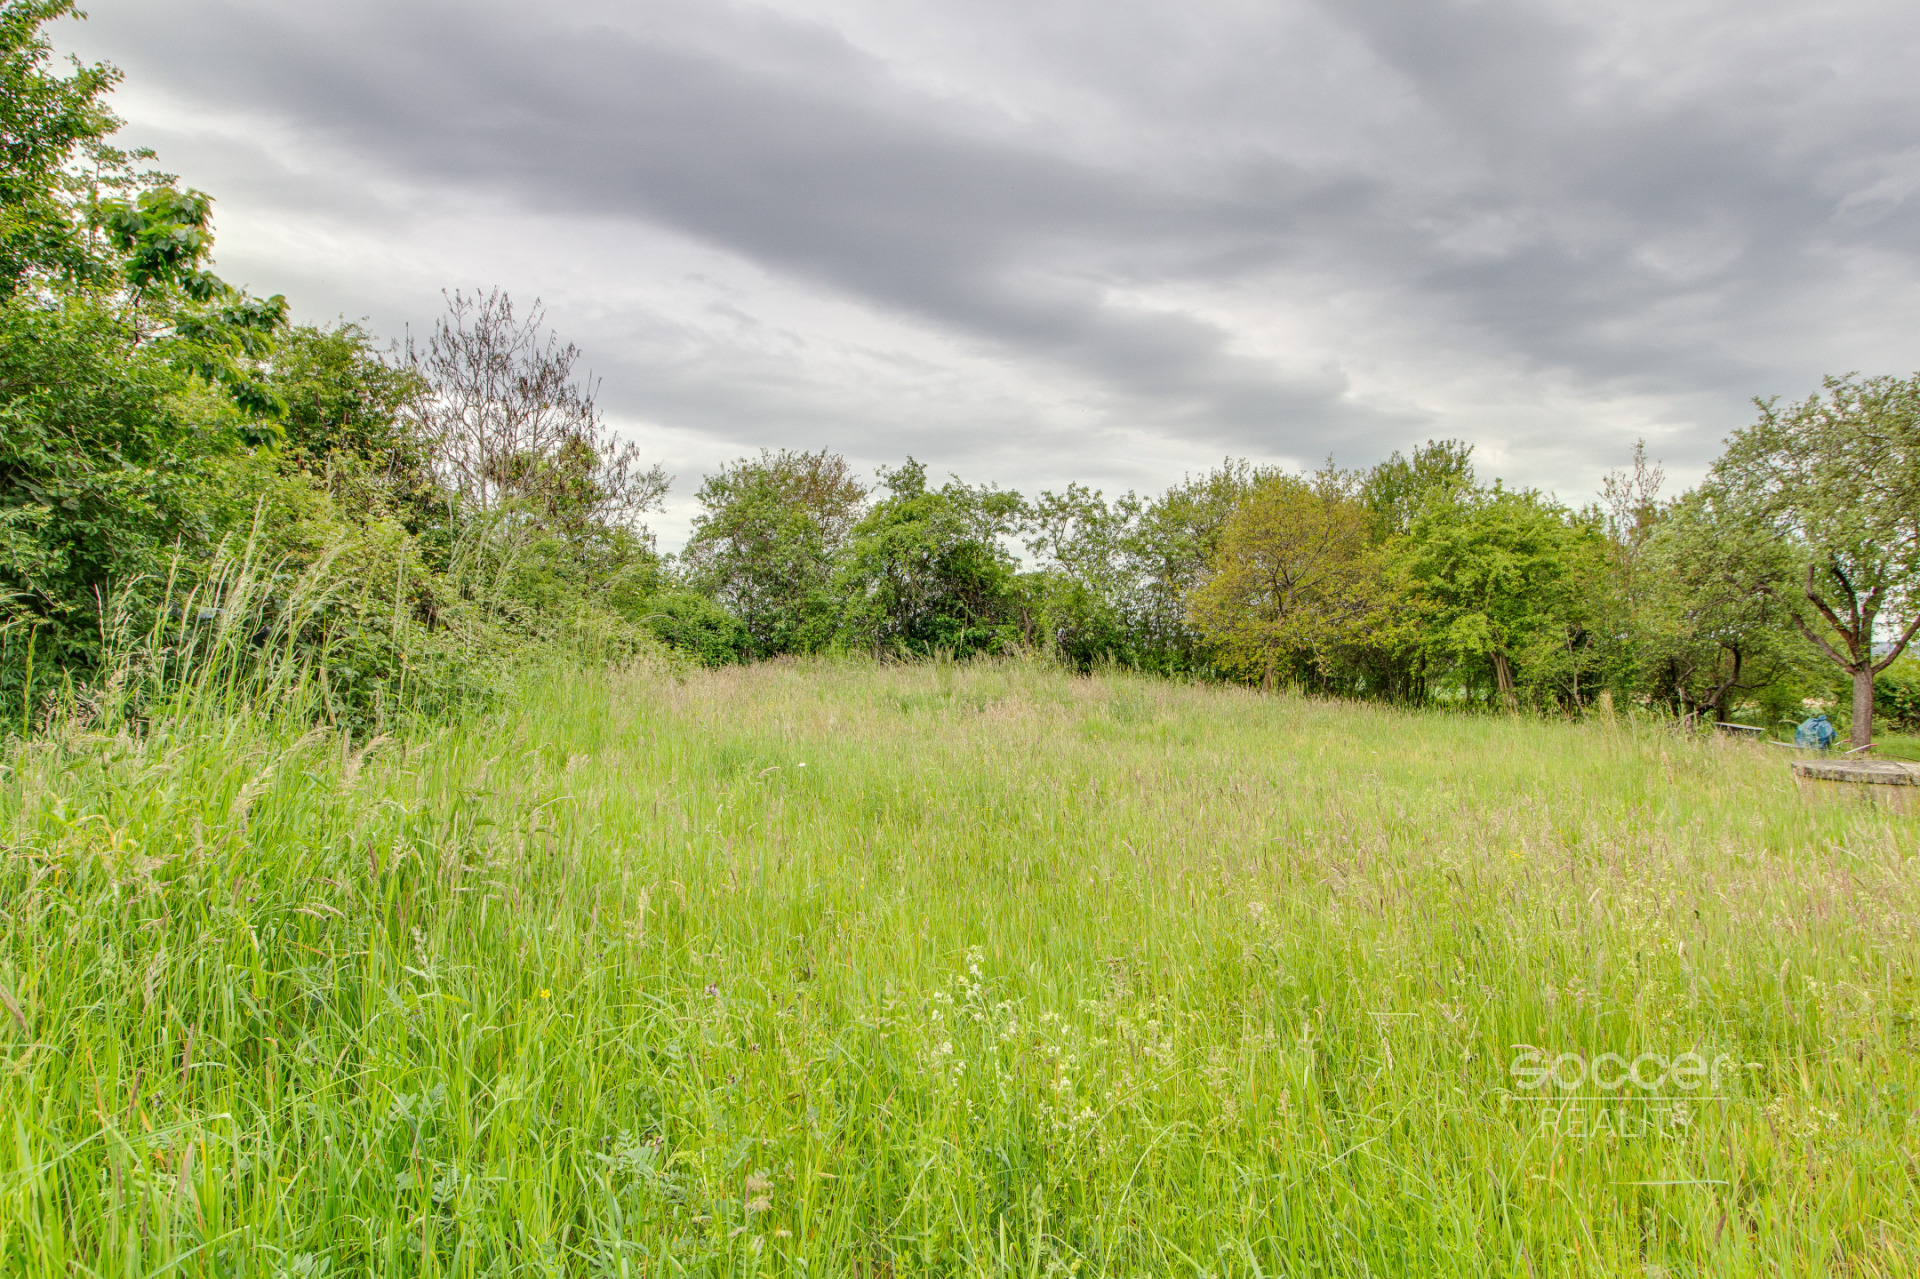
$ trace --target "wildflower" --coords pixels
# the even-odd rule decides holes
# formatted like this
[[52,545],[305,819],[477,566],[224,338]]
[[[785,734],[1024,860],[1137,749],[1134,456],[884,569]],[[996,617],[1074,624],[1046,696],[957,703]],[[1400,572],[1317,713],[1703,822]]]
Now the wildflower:
[[551,994],[550,989],[542,988],[539,993],[539,997],[544,1000],[550,998]]

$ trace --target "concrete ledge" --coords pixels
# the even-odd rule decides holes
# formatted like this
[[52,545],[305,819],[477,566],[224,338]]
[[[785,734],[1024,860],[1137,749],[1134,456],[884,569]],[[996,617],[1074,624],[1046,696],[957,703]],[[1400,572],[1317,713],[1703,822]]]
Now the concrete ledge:
[[1797,788],[1807,801],[1863,804],[1905,814],[1920,812],[1920,765],[1891,761],[1822,759],[1795,761],[1792,766]]
[[1920,764],[1878,760],[1836,760],[1797,760],[1792,766],[1796,777],[1812,780],[1888,786],[1920,786]]

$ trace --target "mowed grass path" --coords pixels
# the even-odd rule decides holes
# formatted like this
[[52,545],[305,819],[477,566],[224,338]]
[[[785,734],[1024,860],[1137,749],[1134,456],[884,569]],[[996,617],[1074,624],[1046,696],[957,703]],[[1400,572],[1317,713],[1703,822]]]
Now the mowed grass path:
[[[1916,818],[1797,796],[1781,749],[1682,740],[1655,727],[1417,713],[1017,665],[893,667],[780,664],[677,679],[649,671],[550,680],[511,713],[421,739],[365,743],[231,722],[180,726],[139,742],[71,736],[19,752],[0,787],[6,856],[0,871],[0,1272],[10,1276],[713,1275],[1899,1275],[1919,1269]],[[1528,1089],[1514,1062],[1559,1062],[1560,1076]]]

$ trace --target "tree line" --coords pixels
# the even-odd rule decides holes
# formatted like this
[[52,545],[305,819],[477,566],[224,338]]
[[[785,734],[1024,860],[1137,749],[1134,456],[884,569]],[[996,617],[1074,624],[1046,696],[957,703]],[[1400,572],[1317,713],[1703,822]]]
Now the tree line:
[[829,453],[766,452],[730,465],[700,488],[701,514],[675,572],[685,588],[721,605],[738,626],[732,649],[744,660],[845,646],[907,656],[1039,649],[1084,668],[1101,663],[1404,702],[1578,710],[1623,699],[1701,724],[1725,721],[1744,706],[1775,722],[1841,688],[1858,745],[1870,740],[1874,707],[1910,722],[1915,679],[1895,666],[1916,630],[1920,559],[1920,380],[1838,378],[1801,404],[1762,404],[1757,423],[1735,433],[1702,486],[1663,501],[1660,470],[1637,448],[1631,466],[1606,478],[1602,501],[1575,510],[1538,491],[1479,481],[1466,443],[1439,440],[1359,472],[1328,466],[1309,476],[1235,460],[1147,499],[1131,493],[1112,500],[1080,485],[1030,498],[953,479],[935,488],[917,462],[884,472],[870,491]]
[[533,644],[619,655],[662,646],[709,666],[800,653],[858,652],[885,658],[1039,652],[1086,670],[1100,664],[1409,703],[1573,711],[1622,702],[1663,709],[1691,723],[1795,717],[1806,700],[1839,697],[1857,745],[1870,741],[1874,715],[1920,719],[1920,685],[1903,654],[1920,620],[1920,379],[1836,377],[1802,402],[1763,401],[1697,488],[1670,499],[1643,449],[1584,508],[1477,476],[1469,445],[1438,440],[1363,470],[1294,471],[1232,460],[1153,495],[1106,495],[1076,484],[1030,497],[903,463],[866,480],[833,453],[765,450],[702,480],[692,536],[678,555],[661,555],[646,525],[670,478],[607,428],[578,351],[503,293],[455,294],[423,339],[385,348],[359,325],[292,326],[286,300],[238,291],[212,272],[211,200],[112,142],[111,66],[53,63],[44,30],[73,0],[9,0],[0,6],[0,476],[0,705],[35,706],[127,679],[130,660],[161,670],[198,628],[220,627],[256,650],[296,654],[318,673],[330,717],[455,704],[492,686]]

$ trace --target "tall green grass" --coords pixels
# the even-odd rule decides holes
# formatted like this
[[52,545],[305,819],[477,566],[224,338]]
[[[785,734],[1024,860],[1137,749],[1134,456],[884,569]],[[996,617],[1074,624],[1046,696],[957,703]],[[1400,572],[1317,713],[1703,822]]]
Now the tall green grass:
[[[536,681],[512,709],[437,732],[364,739],[216,705],[131,727],[78,727],[14,749],[1,787],[0,1272],[10,1275],[1896,1275],[1916,1272],[1916,821],[1873,806],[1802,801],[1776,748],[1683,740],[1644,726],[1410,713],[1031,666],[781,664],[679,676],[646,669]],[[1701,1053],[1723,1077],[1685,1100],[1539,1103],[1511,1069],[1525,1046],[1566,1055]]]

